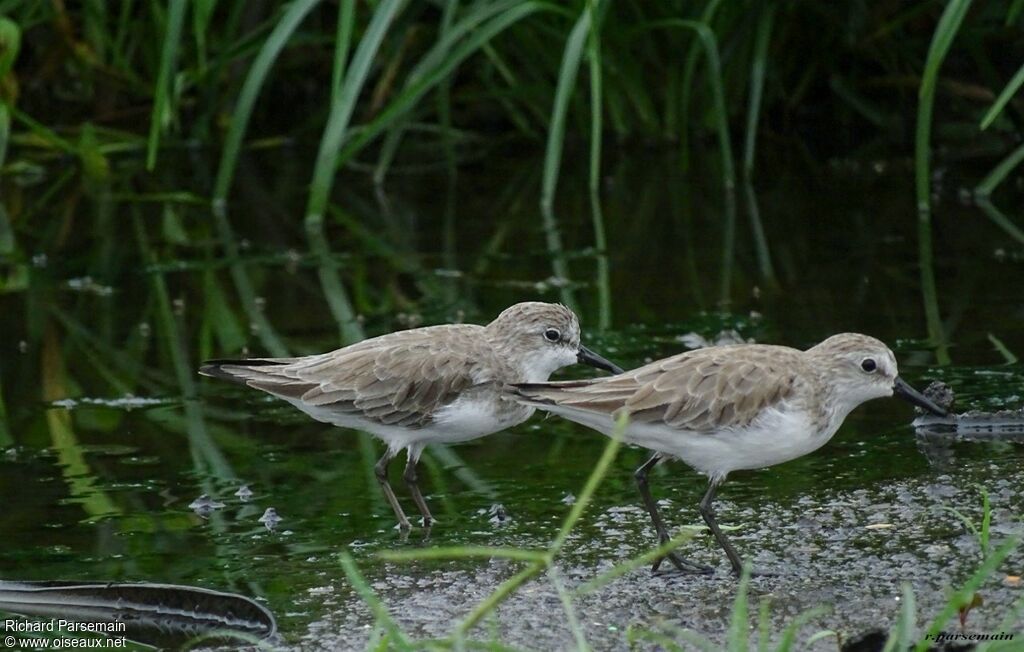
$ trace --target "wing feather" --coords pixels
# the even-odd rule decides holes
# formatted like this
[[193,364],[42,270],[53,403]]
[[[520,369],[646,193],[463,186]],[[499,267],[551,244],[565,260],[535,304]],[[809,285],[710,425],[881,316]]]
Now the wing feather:
[[541,407],[552,403],[612,419],[623,411],[629,413],[632,423],[659,424],[682,430],[708,433],[724,427],[742,427],[750,424],[762,410],[793,396],[799,371],[805,363],[799,350],[763,345],[737,345],[696,350],[654,362],[624,374],[591,380],[519,385],[518,394]]
[[245,361],[224,362],[215,369],[217,373],[274,395],[294,400],[311,407],[325,408],[340,415],[349,415],[386,425],[399,425],[416,428],[429,424],[437,410],[456,399],[461,391],[477,383],[476,371],[489,351],[481,344],[477,344],[479,325],[450,325],[399,332],[364,341],[327,354],[289,359],[277,365],[265,360],[258,365],[247,366]]

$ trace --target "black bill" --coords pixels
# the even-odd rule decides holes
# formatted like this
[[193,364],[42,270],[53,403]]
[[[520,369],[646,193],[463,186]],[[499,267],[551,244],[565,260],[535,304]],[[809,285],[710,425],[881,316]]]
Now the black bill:
[[901,398],[938,416],[947,416],[947,411],[936,404],[900,378],[898,377],[894,380],[893,395]]
[[622,374],[624,370],[608,360],[585,347],[581,345],[578,352],[578,362],[584,364],[608,371],[614,374]]

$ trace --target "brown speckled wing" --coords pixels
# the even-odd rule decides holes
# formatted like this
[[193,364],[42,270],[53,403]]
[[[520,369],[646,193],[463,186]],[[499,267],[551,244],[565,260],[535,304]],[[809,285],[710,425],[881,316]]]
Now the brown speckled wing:
[[302,358],[284,365],[247,367],[240,365],[222,365],[220,369],[250,386],[284,398],[301,401],[304,405],[362,418],[381,424],[417,428],[430,424],[436,411],[456,399],[460,392],[474,384],[473,372],[484,352],[477,343],[479,326],[453,325],[399,332],[372,339],[326,354]]
[[[740,345],[736,347],[719,347],[697,350],[660,360],[618,376],[585,381],[520,386],[521,395],[581,411],[605,415],[612,419],[625,409],[634,423],[661,424],[682,430],[709,432],[725,427],[741,427],[749,424],[760,411],[793,395],[799,368],[803,363],[797,350],[759,345]],[[739,347],[745,348],[742,355],[737,355]]]

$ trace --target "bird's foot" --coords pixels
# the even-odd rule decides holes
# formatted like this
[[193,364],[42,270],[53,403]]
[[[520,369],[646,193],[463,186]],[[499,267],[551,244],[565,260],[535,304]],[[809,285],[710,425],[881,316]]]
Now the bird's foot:
[[[713,574],[714,570],[712,567],[687,560],[683,558],[673,551],[658,559],[654,563],[652,567],[652,573],[658,574],[660,566],[664,560],[668,559],[675,568],[675,572],[698,575],[708,575]],[[669,569],[668,573],[674,572]]]
[[394,528],[403,533],[407,534],[412,528],[412,524],[408,519],[403,516],[403,517],[399,519]]

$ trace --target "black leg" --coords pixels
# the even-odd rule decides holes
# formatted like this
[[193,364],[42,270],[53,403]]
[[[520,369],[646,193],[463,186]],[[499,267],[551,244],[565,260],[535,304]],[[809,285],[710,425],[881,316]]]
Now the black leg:
[[381,486],[383,492],[393,510],[401,528],[406,531],[412,527],[403,511],[388,481],[387,474],[388,465],[394,456],[393,451],[388,450],[380,459],[374,467],[376,477]]
[[725,552],[736,575],[740,575],[742,571],[742,559],[722,532],[715,519],[713,501],[718,487],[723,479],[712,479],[706,492],[700,503],[700,513],[719,544]]
[[408,457],[407,464],[404,471],[403,478],[412,495],[413,499],[423,518],[423,526],[429,528],[432,524],[434,520],[424,499],[418,486],[417,466],[418,462],[418,457],[413,456],[412,451],[408,451]]
[[[647,476],[648,472],[662,459],[660,453],[654,453],[644,464],[637,468],[634,474],[642,499],[656,530],[660,544],[664,544],[671,539],[658,511],[657,506],[650,492]],[[665,558],[669,559],[676,568],[681,571],[696,573],[708,573],[713,572],[711,568],[687,560],[678,555],[675,551],[671,551],[667,555],[656,560],[652,567],[652,572],[656,572]]]

